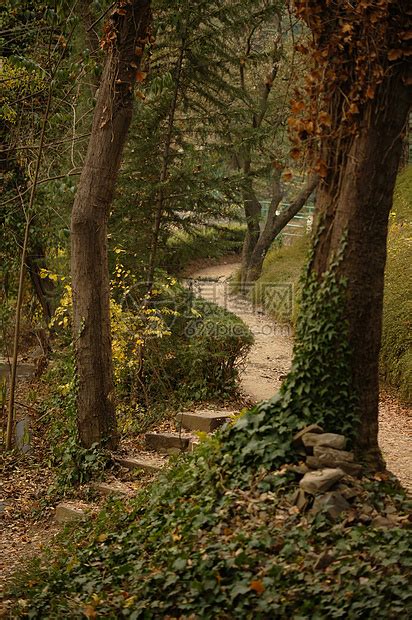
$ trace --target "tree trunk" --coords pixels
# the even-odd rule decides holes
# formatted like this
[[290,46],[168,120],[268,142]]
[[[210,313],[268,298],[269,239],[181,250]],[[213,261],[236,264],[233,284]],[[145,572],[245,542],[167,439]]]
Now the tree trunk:
[[292,203],[278,215],[276,215],[276,209],[280,202],[282,197],[279,180],[275,183],[273,195],[266,223],[252,251],[248,261],[246,279],[247,284],[255,281],[260,277],[265,256],[271,245],[275,239],[285,227],[297,214],[303,207],[310,196],[317,186],[319,181],[318,175],[311,175],[306,184]]
[[32,283],[33,288],[43,311],[43,316],[48,326],[55,310],[56,288],[54,282],[48,276],[40,277],[41,270],[47,268],[45,253],[39,242],[34,244],[29,250],[26,260],[27,269]]
[[360,421],[356,443],[358,452],[378,466],[381,461],[378,445],[378,401],[379,391],[378,368],[381,333],[382,313],[388,218],[392,205],[393,191],[402,151],[402,135],[411,102],[410,93],[399,75],[389,80],[385,88],[387,98],[384,105],[370,104],[372,111],[370,123],[365,120],[351,146],[342,169],[338,171],[341,183],[336,187],[336,174],[332,174],[321,186],[317,196],[318,226],[319,232],[311,267],[319,276],[326,271],[342,243],[343,236],[347,235],[347,244],[338,272],[347,279],[346,298],[346,315],[349,327],[349,341],[352,352],[351,368],[354,391],[359,401]]
[[71,258],[73,297],[73,334],[78,381],[77,407],[79,436],[82,444],[87,448],[96,443],[116,447],[117,439],[114,403],[109,300],[109,279],[107,253],[107,221],[124,144],[132,117],[133,101],[133,89],[151,17],[149,0],[135,0],[129,4],[121,3],[115,8],[105,29],[103,45],[109,51],[102,77],[95,110],[91,135],[85,161],[72,211],[71,234]]
[[248,282],[247,277],[250,260],[259,238],[260,232],[261,205],[254,192],[252,185],[252,181],[246,177],[246,184],[242,191],[243,195],[244,210],[245,212],[247,229],[242,249],[241,272],[241,277],[240,290],[244,295],[247,291]]

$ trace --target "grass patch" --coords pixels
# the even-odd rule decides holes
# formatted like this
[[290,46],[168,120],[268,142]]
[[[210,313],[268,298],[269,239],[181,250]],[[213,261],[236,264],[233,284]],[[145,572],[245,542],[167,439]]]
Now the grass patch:
[[394,196],[394,205],[389,229],[387,262],[385,276],[385,287],[383,321],[383,332],[381,354],[381,372],[385,382],[396,388],[399,395],[407,402],[412,402],[412,385],[410,379],[412,375],[412,231],[412,164],[399,175]]
[[[269,251],[264,261],[262,274],[253,288],[251,296],[257,302],[263,305],[268,312],[277,320],[281,322],[290,322],[295,325],[298,309],[301,283],[300,278],[310,244],[309,236],[298,237],[291,245],[274,245]],[[273,290],[281,292],[291,286],[292,304],[285,304],[282,294],[273,295]]]

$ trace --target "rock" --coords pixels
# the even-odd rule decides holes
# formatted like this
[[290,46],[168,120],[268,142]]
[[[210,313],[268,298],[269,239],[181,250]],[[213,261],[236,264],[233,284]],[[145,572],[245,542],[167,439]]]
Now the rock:
[[55,513],[55,518],[58,523],[65,523],[85,520],[86,516],[85,511],[71,504],[63,502],[57,505]]
[[347,511],[351,508],[350,504],[346,500],[340,493],[334,491],[320,495],[315,498],[313,506],[312,511],[316,513],[322,511],[327,513],[332,519],[336,519],[342,512]]
[[130,488],[118,482],[114,483],[96,482],[90,483],[90,487],[102,495],[107,496],[113,495],[124,496],[129,496],[133,494]]
[[189,445],[189,437],[184,437],[178,434],[172,433],[146,433],[145,437],[145,441],[147,448],[163,453],[170,454],[175,454],[188,449]]
[[344,472],[340,469],[325,468],[327,469],[324,469],[313,471],[306,473],[299,483],[300,488],[309,493],[313,494],[317,494],[326,492],[344,476]]
[[339,450],[344,450],[347,440],[343,435],[332,433],[316,433],[310,432],[303,434],[302,441],[306,449],[307,448],[312,448],[316,446],[322,446],[332,448]]
[[30,422],[29,418],[23,418],[16,423],[15,430],[15,436],[16,448],[20,453],[24,454],[30,451],[31,447],[30,443],[31,441]]
[[314,446],[314,456],[307,456],[306,463],[311,469],[320,469],[325,467],[340,468],[347,474],[357,477],[362,470],[362,465],[352,462],[354,457],[352,453],[325,447],[323,446]]
[[179,413],[177,417],[177,422],[183,428],[190,431],[200,431],[208,433],[212,432],[227,422],[231,413],[227,411],[222,411],[218,412],[214,411],[196,411],[198,412]]
[[292,441],[292,445],[297,446],[303,444],[302,439],[305,434],[310,433],[323,433],[323,428],[316,424],[312,424],[305,427],[295,434]]
[[301,463],[297,464],[286,465],[286,470],[297,474],[302,476],[309,471],[309,467],[304,463]]
[[370,526],[377,528],[392,528],[397,526],[397,523],[390,519],[380,515],[374,517],[371,522]]
[[293,505],[298,507],[299,511],[300,511],[304,509],[307,504],[307,499],[305,493],[302,489],[296,489],[296,490],[291,499]]
[[318,457],[321,461],[327,459],[325,460],[333,461],[333,460],[341,462],[343,461],[348,462],[354,462],[354,456],[353,452],[345,451],[332,448],[321,445],[314,445],[314,456]]
[[150,473],[159,472],[163,467],[166,461],[150,458],[145,458],[141,457],[137,458],[133,457],[119,457],[113,456],[114,460],[120,465],[128,469],[141,469]]
[[358,490],[344,484],[340,483],[337,490],[339,491],[339,492],[345,499],[350,501],[358,496]]

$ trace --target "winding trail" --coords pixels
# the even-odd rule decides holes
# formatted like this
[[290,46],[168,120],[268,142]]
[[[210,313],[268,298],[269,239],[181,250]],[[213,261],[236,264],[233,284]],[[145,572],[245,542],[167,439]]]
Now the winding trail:
[[[255,337],[255,342],[249,354],[241,375],[241,389],[245,396],[254,402],[271,398],[279,388],[285,375],[288,371],[292,362],[293,340],[291,328],[276,323],[258,307],[245,299],[229,294],[229,279],[240,266],[238,262],[207,267],[194,272],[191,276],[195,281],[195,286],[198,293],[207,300],[212,301],[234,313],[246,323]],[[398,477],[405,489],[412,493],[412,409],[402,404],[392,395],[383,390],[380,397],[379,420],[379,443],[389,470]]]

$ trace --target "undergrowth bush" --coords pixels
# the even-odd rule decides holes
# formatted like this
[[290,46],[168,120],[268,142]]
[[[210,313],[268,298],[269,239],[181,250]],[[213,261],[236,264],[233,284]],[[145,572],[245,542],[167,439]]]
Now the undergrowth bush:
[[[141,297],[138,284],[123,266],[117,265],[111,303],[114,372],[117,401],[118,426],[121,433],[143,432],[163,420],[178,403],[228,398],[236,394],[238,370],[253,341],[252,333],[236,316],[213,304],[197,298],[175,280],[160,274],[150,299]],[[44,404],[44,411],[49,413],[45,420],[45,427],[51,450],[50,463],[56,470],[55,492],[63,493],[75,484],[85,482],[103,472],[107,454],[96,447],[86,450],[80,447],[77,438],[76,413],[76,379],[70,333],[71,311],[71,290],[69,284],[65,284],[62,299],[52,322],[61,343],[61,350],[56,350],[54,363],[45,378],[46,382],[53,385],[53,393]]]
[[169,273],[178,274],[191,263],[205,259],[216,259],[227,256],[229,254],[239,254],[242,248],[245,232],[245,226],[238,224],[215,227],[204,227],[200,228],[195,232],[187,233],[179,231],[172,235],[168,241],[167,250],[164,256],[161,260],[163,266]]

